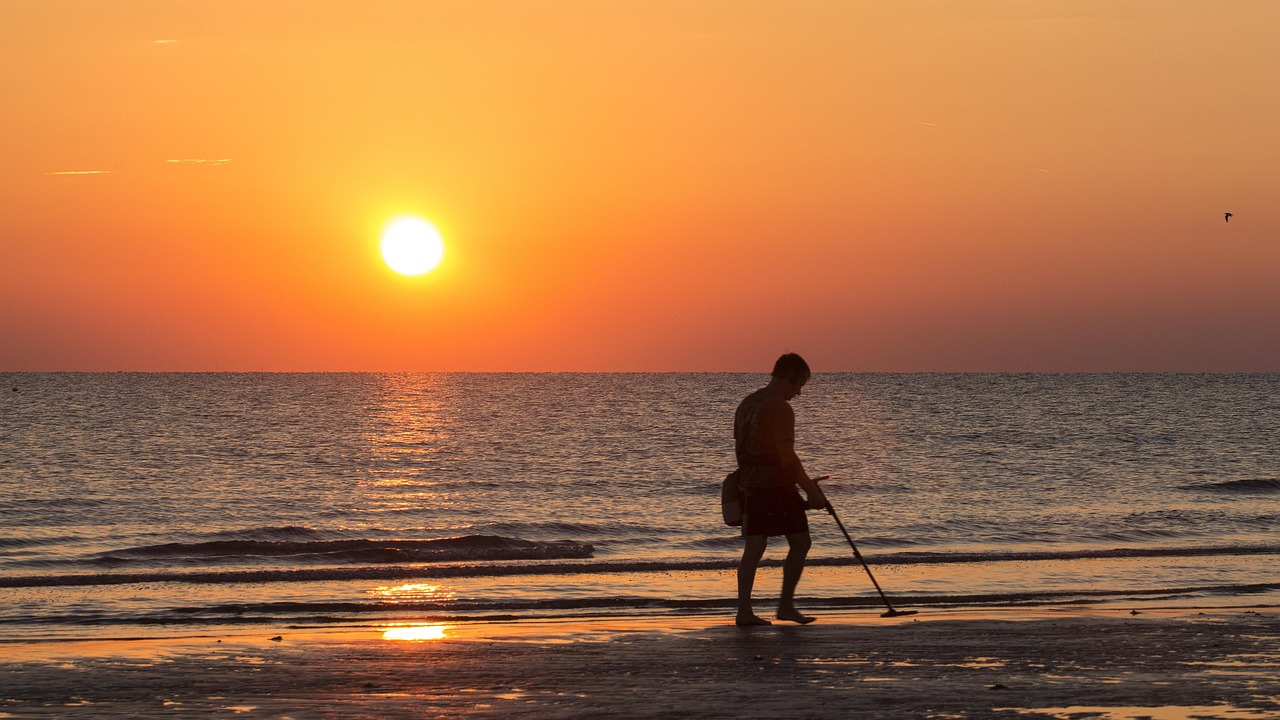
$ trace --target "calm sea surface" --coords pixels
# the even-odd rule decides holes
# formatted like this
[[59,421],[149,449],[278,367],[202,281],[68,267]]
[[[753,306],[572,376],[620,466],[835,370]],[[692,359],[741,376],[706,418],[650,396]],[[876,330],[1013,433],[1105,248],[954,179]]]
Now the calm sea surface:
[[[719,483],[733,465],[731,421],[736,402],[768,379],[758,374],[8,374],[0,379],[0,638],[189,633],[227,624],[324,625],[620,613],[729,613],[740,538],[719,520]],[[1275,604],[1280,588],[1280,375],[1076,375],[818,374],[796,401],[799,451],[812,474],[829,474],[827,493],[896,605],[925,608],[1040,603]],[[880,600],[829,515],[810,514],[815,546],[800,591],[805,609],[876,607]],[[775,565],[756,584],[762,613],[777,593]]]

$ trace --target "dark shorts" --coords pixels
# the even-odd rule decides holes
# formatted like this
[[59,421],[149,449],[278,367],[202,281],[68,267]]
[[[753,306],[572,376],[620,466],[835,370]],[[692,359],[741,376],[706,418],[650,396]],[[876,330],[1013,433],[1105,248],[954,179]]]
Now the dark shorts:
[[746,492],[744,500],[743,536],[754,535],[776,536],[805,532],[809,530],[806,516],[807,504],[795,487],[755,489]]

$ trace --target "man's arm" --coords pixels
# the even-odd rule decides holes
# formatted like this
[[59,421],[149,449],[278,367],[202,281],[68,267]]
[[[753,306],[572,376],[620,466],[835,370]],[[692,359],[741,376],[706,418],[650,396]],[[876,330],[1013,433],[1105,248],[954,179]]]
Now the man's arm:
[[816,480],[809,477],[794,448],[794,412],[788,403],[780,403],[775,416],[774,437],[780,463],[784,477],[798,485],[804,490],[811,509],[826,508],[827,500]]

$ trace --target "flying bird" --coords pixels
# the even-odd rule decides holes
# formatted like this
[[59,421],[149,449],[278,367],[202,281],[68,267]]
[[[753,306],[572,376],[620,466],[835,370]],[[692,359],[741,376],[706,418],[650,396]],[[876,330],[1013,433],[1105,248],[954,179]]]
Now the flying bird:
[[1229,222],[1230,218],[1232,217],[1233,213],[1229,212],[1225,212],[1225,222]]

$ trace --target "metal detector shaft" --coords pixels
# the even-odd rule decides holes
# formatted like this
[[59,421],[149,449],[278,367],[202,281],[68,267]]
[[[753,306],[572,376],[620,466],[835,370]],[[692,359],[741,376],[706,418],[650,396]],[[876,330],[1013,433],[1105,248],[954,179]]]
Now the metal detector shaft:
[[914,614],[915,611],[899,611],[894,608],[874,577],[868,565],[856,546],[856,545],[835,511],[833,506],[828,502],[826,509],[833,518],[850,545],[855,556],[863,566],[876,589],[888,609],[886,616],[891,616],[907,614]]

